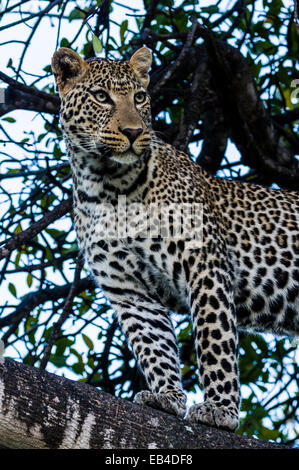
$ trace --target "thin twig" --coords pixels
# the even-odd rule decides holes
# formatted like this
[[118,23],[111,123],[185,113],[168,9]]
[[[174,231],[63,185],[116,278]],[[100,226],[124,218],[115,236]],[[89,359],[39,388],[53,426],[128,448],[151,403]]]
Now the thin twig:
[[47,212],[40,220],[33,224],[27,229],[11,237],[6,243],[0,250],[0,260],[7,257],[12,251],[27,242],[34,237],[50,224],[59,218],[68,213],[71,208],[72,204],[72,197],[63,201],[51,211]]
[[72,311],[72,307],[74,298],[76,294],[76,289],[77,285],[80,280],[80,276],[83,266],[83,257],[79,254],[78,258],[74,276],[74,280],[71,286],[64,305],[62,313],[59,319],[55,324],[46,346],[44,350],[43,356],[40,363],[40,369],[45,369],[50,357],[51,351],[54,344],[57,339],[63,324]]
[[25,22],[30,20],[36,17],[42,17],[46,16],[47,13],[58,4],[61,3],[61,0],[51,1],[50,3],[45,9],[40,11],[36,13],[31,14],[27,17],[6,25],[0,27],[0,31],[3,30],[5,30],[9,28]]
[[[4,317],[0,318],[0,329],[10,325],[14,326],[14,324],[19,322],[26,317],[38,306],[50,301],[56,303],[59,299],[66,298],[71,288],[71,283],[66,283],[68,284],[56,286],[52,288],[39,289],[39,290],[32,292],[23,297],[22,301],[16,307],[14,311]],[[86,290],[91,290],[96,287],[92,279],[88,277],[86,277],[77,282],[76,287],[76,295]],[[4,337],[0,339],[5,342]],[[5,337],[6,338],[10,335]]]
[[152,96],[158,95],[161,89],[165,84],[171,77],[175,71],[179,68],[185,57],[194,40],[194,36],[198,27],[197,21],[193,18],[191,18],[192,26],[188,32],[187,39],[184,45],[182,50],[177,59],[172,66],[169,67],[164,75],[157,85],[153,88],[151,92]]
[[11,270],[6,270],[6,274],[12,274],[22,272],[26,272],[31,273],[34,271],[38,270],[42,270],[48,267],[56,267],[63,263],[65,261],[73,258],[78,255],[78,250],[75,250],[65,254],[58,258],[54,258],[50,261],[42,263],[37,264],[33,264],[26,266],[21,267]]

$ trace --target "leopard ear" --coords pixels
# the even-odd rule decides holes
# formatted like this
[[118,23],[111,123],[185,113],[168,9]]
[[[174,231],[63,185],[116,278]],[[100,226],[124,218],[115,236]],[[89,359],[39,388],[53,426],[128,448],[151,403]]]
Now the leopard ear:
[[142,47],[134,53],[129,62],[130,65],[133,69],[138,78],[143,85],[147,87],[149,83],[149,77],[148,73],[147,73],[151,66],[152,60],[152,55],[150,50],[146,47]]
[[55,52],[52,59],[52,68],[55,78],[60,95],[65,94],[74,84],[78,79],[82,77],[87,68],[87,63],[75,52],[70,49],[66,48],[61,48]]

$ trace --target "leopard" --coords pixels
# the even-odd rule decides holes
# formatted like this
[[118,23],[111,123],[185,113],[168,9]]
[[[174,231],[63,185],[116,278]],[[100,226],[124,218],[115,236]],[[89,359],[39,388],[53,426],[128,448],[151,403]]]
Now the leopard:
[[[215,176],[206,171],[189,155],[164,142],[153,129],[149,86],[152,51],[144,46],[135,51],[129,59],[94,58],[86,60],[69,48],[61,48],[53,53],[52,67],[61,101],[60,122],[70,163],[73,183],[73,218],[79,246],[91,275],[114,311],[120,328],[144,377],[146,386],[133,397],[136,404],[149,406],[195,423],[208,425],[234,432],[239,426],[241,397],[238,361],[239,331],[257,334],[268,332],[280,336],[297,337],[299,330],[298,193]],[[173,315],[185,315],[192,326],[200,386],[203,390],[203,401],[187,407],[187,397],[182,384],[181,361]],[[112,222],[118,213],[121,222],[116,230]],[[163,210],[168,207],[172,209],[162,224]],[[121,216],[124,206],[133,217]],[[181,210],[182,206],[189,208],[186,218]],[[124,224],[129,218],[131,231]],[[147,221],[154,227],[151,232],[148,228]]]

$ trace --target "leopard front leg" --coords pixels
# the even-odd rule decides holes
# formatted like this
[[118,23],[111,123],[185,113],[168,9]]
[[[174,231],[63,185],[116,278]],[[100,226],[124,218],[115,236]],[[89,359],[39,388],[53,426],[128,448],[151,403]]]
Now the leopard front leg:
[[150,391],[146,390],[137,393],[134,402],[159,409],[183,418],[186,413],[186,397],[182,388],[179,359],[174,331],[170,319],[168,311],[145,292],[136,284],[130,284],[127,280],[125,288],[118,289],[114,286],[110,289],[106,284],[102,286],[108,297],[117,315],[121,328],[124,333],[149,386]]
[[214,269],[205,272],[201,272],[197,279],[193,279],[191,298],[191,308],[196,349],[199,369],[201,380],[204,390],[204,403],[191,406],[186,417],[191,421],[202,423],[233,431],[238,427],[240,398],[237,362],[238,353],[236,321],[230,280],[227,274],[219,269]]

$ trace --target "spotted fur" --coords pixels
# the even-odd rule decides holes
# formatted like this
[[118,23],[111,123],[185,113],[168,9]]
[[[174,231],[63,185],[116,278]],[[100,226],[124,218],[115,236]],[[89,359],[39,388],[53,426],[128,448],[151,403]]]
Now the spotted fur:
[[[192,319],[198,363],[205,401],[190,408],[186,417],[190,420],[233,430],[238,426],[240,398],[237,362],[238,354],[238,329],[273,332],[279,335],[298,335],[298,195],[294,192],[269,189],[210,176],[183,153],[161,141],[151,129],[150,103],[147,89],[151,55],[147,47],[137,51],[129,61],[94,59],[86,62],[69,49],[62,48],[54,54],[52,64],[61,98],[61,121],[72,169],[74,185],[74,216],[78,239],[90,270],[109,300],[151,390],[138,393],[134,401],[158,408],[182,417],[186,414],[186,398],[182,388],[176,339],[169,312],[189,312]],[[142,203],[148,208],[151,204],[200,203],[203,208],[202,240],[190,249],[185,239],[131,237],[102,239],[100,230],[104,214],[98,209],[104,202],[116,206],[119,196],[126,196],[128,203]]]

